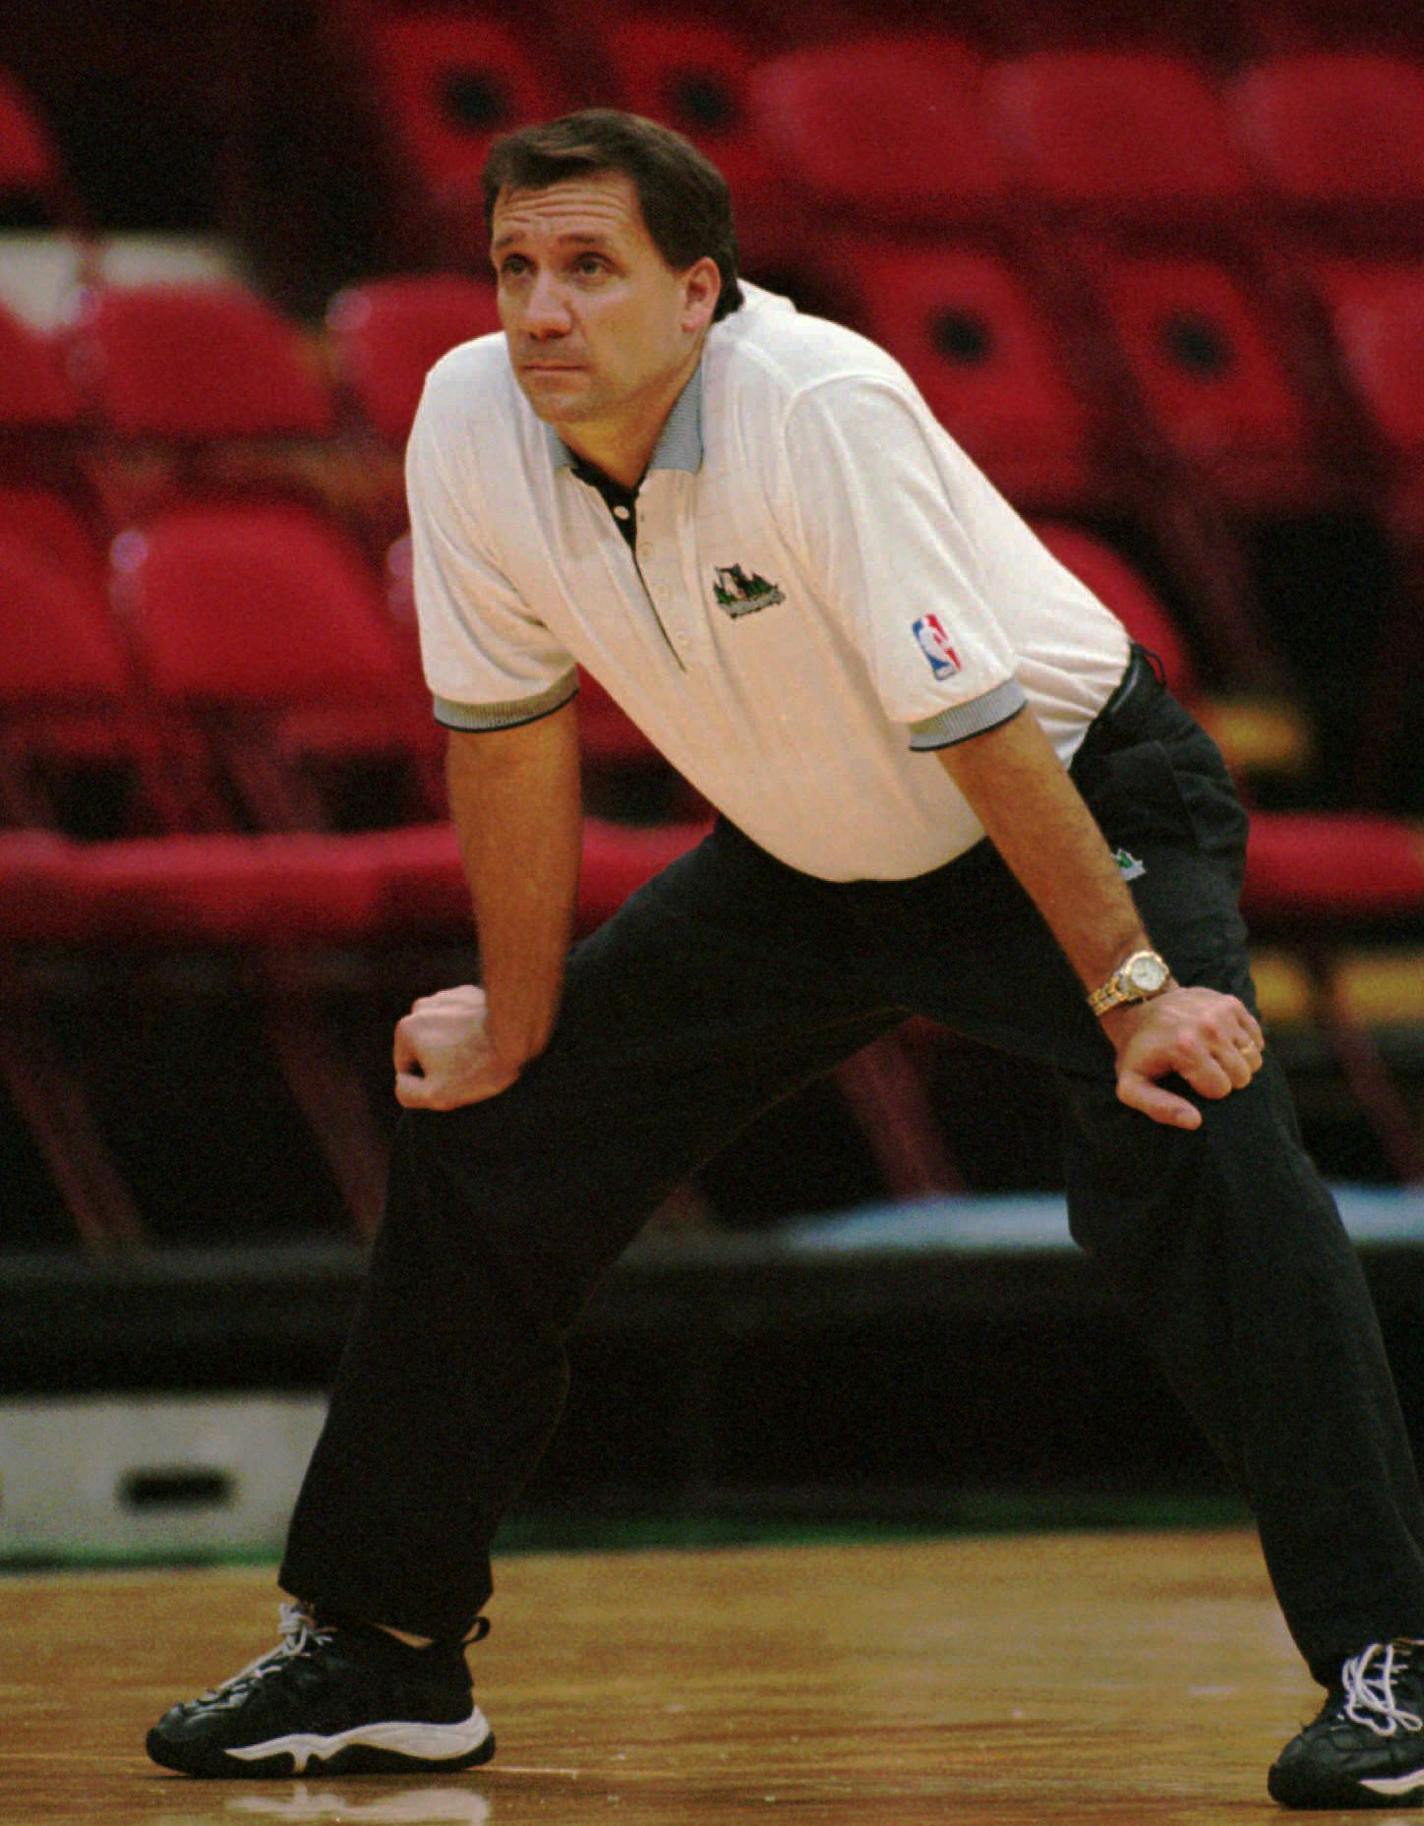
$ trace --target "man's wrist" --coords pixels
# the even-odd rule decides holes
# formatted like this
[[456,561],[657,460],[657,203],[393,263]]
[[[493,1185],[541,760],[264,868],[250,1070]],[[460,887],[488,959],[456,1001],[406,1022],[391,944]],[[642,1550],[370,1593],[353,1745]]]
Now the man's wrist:
[[1100,1018],[1119,1007],[1139,1004],[1154,999],[1175,985],[1170,966],[1162,955],[1144,944],[1133,949],[1097,987],[1088,992],[1087,999],[1091,1013]]
[[545,1049],[552,1030],[552,1021],[505,1023],[491,1017],[486,1023],[486,1042],[495,1064],[516,1076]]

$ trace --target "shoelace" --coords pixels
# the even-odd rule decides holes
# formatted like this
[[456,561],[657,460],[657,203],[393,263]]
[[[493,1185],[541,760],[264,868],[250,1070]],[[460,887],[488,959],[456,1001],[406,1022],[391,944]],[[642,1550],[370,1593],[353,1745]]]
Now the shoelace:
[[1424,1718],[1401,1707],[1395,1697],[1393,1682],[1398,1665],[1407,1663],[1409,1652],[1417,1644],[1391,1642],[1386,1644],[1372,1644],[1358,1656],[1345,1663],[1342,1672],[1347,1717],[1354,1723],[1366,1726],[1381,1737],[1391,1737],[1399,1731],[1417,1732],[1424,1728]]
[[300,1604],[283,1602],[280,1607],[280,1629],[282,1639],[276,1647],[259,1656],[220,1685],[202,1696],[204,1701],[212,1700],[259,1681],[304,1652],[307,1648],[330,1640],[332,1631],[318,1629],[315,1618]]

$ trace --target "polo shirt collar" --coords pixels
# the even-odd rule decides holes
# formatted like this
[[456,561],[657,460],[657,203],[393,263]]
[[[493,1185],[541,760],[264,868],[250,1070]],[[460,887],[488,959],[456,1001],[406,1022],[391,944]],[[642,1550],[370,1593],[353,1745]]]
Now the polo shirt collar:
[[[701,468],[704,452],[702,427],[703,369],[701,361],[679,395],[665,422],[649,463],[648,470],[665,469],[695,473]],[[551,460],[555,468],[574,468],[578,460],[552,427],[545,422],[543,428]]]

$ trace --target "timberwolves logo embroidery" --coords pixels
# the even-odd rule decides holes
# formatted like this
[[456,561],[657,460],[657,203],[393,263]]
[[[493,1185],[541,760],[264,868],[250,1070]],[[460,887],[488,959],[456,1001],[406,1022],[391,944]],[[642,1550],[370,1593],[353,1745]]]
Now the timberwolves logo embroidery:
[[757,573],[747,576],[740,564],[716,568],[714,590],[717,603],[730,617],[737,618],[783,602],[786,597],[781,589]]

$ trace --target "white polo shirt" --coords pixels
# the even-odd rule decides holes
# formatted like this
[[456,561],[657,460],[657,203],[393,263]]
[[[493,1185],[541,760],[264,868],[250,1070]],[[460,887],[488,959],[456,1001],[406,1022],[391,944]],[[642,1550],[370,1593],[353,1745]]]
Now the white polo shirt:
[[1119,621],[1050,554],[935,420],[903,369],[870,341],[749,285],[745,305],[709,331],[700,367],[670,416],[636,499],[636,552],[630,548],[607,503],[520,392],[502,335],[485,336],[448,353],[429,374],[407,455],[416,598],[425,670],[439,720],[459,730],[504,728],[552,712],[576,691],[575,663],[585,665],[676,768],[753,840],[791,866],[824,879],[905,878],[938,867],[978,841],[983,829],[931,750],[992,727],[1031,703],[1065,764],[1125,670],[1129,640]]

